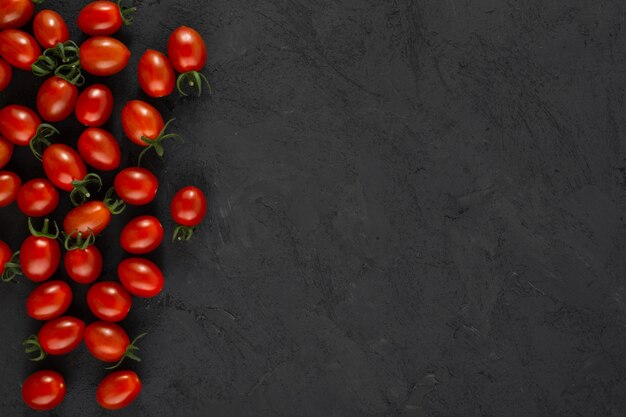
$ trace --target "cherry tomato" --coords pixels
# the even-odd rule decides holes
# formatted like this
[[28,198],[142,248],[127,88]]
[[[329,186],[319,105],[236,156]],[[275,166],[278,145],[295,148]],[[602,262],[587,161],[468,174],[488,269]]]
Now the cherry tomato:
[[69,277],[79,284],[88,284],[94,282],[101,274],[103,266],[103,261],[101,253],[97,247],[93,245],[90,245],[83,249],[75,249],[66,251],[64,258],[64,266]]
[[57,44],[67,42],[70,38],[69,31],[66,23],[59,13],[51,10],[41,10],[35,17],[33,23],[33,31],[36,39],[43,48],[54,48]]
[[9,141],[15,145],[22,146],[28,146],[33,137],[35,137],[37,130],[41,123],[40,119],[34,111],[26,107],[19,105],[8,105],[0,110],[0,134]]
[[45,220],[42,231],[35,231],[29,218],[29,227],[31,234],[23,243],[20,250],[20,263],[24,276],[35,282],[41,282],[50,278],[56,271],[59,265],[61,252],[57,238],[59,233],[57,228],[56,234],[49,233],[48,228],[48,219]]
[[87,174],[86,166],[76,151],[68,145],[62,144],[53,144],[45,149],[42,160],[45,173],[52,183],[62,190],[71,191],[74,189],[72,182],[76,180],[82,180]]
[[66,394],[66,387],[63,377],[57,372],[48,370],[44,370],[33,373],[22,383],[22,399],[27,406],[35,410],[42,411],[50,410],[56,407],[62,403]]
[[85,325],[83,321],[73,317],[68,316],[65,316],[49,321],[42,326],[37,336],[38,341],[43,351],[48,354],[53,355],[64,355],[69,353],[76,349],[83,340]]
[[40,87],[37,96],[37,108],[39,113],[43,119],[49,122],[56,122],[64,120],[72,114],[78,97],[78,88],[73,84],[56,76],[47,79]]
[[187,240],[191,237],[196,226],[200,224],[205,215],[207,208],[206,198],[201,190],[196,187],[188,186],[178,191],[173,198],[171,205],[171,215],[173,219],[177,224],[174,234],[174,238],[180,240]]
[[91,232],[98,236],[109,224],[111,219],[111,211],[104,202],[98,201],[89,201],[71,210],[66,216],[64,220],[63,226],[65,234],[74,234],[78,232],[87,235]]
[[113,95],[110,89],[106,86],[102,84],[95,84],[86,88],[80,95],[77,100],[75,113],[77,118],[80,123],[86,126],[95,127],[101,126],[108,121],[112,113],[114,102]]
[[[4,281],[11,281],[16,275],[20,275],[21,271],[18,265],[13,261],[14,255],[17,259],[18,254],[14,254],[11,249],[6,242],[0,240],[0,278]],[[16,265],[11,266],[12,263]]]
[[4,60],[0,58],[0,92],[4,91],[10,83],[12,79],[12,67]]
[[87,72],[93,75],[100,76],[107,76],[115,74],[121,71],[127,66],[130,56],[130,51],[123,43],[116,39],[108,37],[102,37],[98,36],[89,39],[80,46],[80,60],[82,68]]
[[206,77],[199,72],[203,69],[206,63],[207,57],[206,45],[200,34],[193,29],[183,26],[175,30],[171,35],[168,42],[168,56],[174,68],[181,74],[177,81],[178,90],[181,94],[186,95],[181,88],[181,84],[185,79],[191,88],[196,88],[199,96],[201,94],[203,81],[207,82]]
[[153,216],[147,215],[137,217],[129,222],[123,229],[120,238],[120,243],[123,249],[132,254],[144,254],[154,251],[161,243],[163,238],[164,232],[163,228],[159,220]]
[[115,282],[100,282],[92,286],[89,290],[87,296],[87,302],[92,313],[101,320],[109,322],[118,322],[126,318],[132,306],[132,299],[130,294],[119,284]]
[[5,139],[0,135],[0,169],[4,168],[8,163],[11,159],[14,149],[14,145],[10,142]]
[[137,145],[145,147],[150,146],[141,138],[155,139],[160,135],[164,127],[164,121],[159,111],[151,105],[142,100],[132,100],[125,105],[122,111],[122,124],[124,132],[131,141]]
[[87,128],[79,137],[77,146],[79,154],[86,163],[95,168],[100,170],[107,171],[116,169],[120,166],[121,151],[118,143],[114,137],[107,131],[99,128]]
[[4,207],[9,205],[13,203],[16,199],[19,191],[22,185],[21,180],[16,174],[8,171],[0,171],[0,207]]
[[133,205],[144,205],[149,203],[155,198],[158,188],[158,180],[151,172],[146,169],[137,167],[131,167],[123,170],[118,173],[114,180],[114,187],[118,196],[127,203]]
[[28,217],[40,217],[48,215],[55,210],[59,202],[59,194],[55,187],[47,179],[33,179],[24,184],[20,190],[17,197],[17,203],[20,210]]
[[[127,350],[131,345],[130,339],[122,327],[114,323],[100,321],[90,324],[85,331],[85,343],[88,350],[95,358],[105,362],[117,362],[122,360],[127,354]],[[134,345],[131,349],[135,350]]]
[[20,30],[11,29],[0,32],[0,56],[12,66],[23,70],[30,71],[32,65],[41,54],[41,49],[34,38],[27,33]]
[[115,33],[124,25],[128,25],[132,23],[130,15],[136,9],[132,8],[120,8],[117,4],[110,1],[94,1],[83,8],[78,17],[78,27],[85,33],[92,36],[109,36]]
[[26,25],[33,15],[35,8],[33,0],[4,0],[0,2],[0,30],[9,29],[15,29]]
[[139,61],[138,70],[138,75],[139,83],[143,91],[148,95],[152,97],[162,97],[170,95],[174,88],[176,80],[173,68],[167,57],[163,53],[153,50],[147,50]]
[[129,258],[122,261],[118,266],[118,277],[126,289],[132,294],[139,297],[148,298],[158,295],[162,290],[164,283],[164,278],[162,273],[156,264],[146,259],[140,258]]
[[141,382],[137,374],[132,371],[117,371],[108,375],[102,380],[98,386],[96,396],[97,401],[101,407],[110,410],[117,410],[126,407],[135,401],[141,390],[142,386]]
[[32,318],[36,320],[50,320],[58,317],[64,314],[71,304],[73,296],[72,291],[69,285],[62,281],[50,281],[40,285],[33,290],[28,297],[26,303],[27,314]]

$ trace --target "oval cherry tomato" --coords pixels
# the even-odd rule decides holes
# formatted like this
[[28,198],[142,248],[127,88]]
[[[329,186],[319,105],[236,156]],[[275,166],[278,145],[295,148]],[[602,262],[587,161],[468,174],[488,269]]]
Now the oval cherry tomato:
[[70,38],[69,31],[66,23],[59,13],[51,10],[41,10],[35,17],[33,23],[33,31],[36,39],[43,48],[51,48],[56,46],[57,44],[67,42]]
[[102,84],[95,84],[86,88],[80,95],[77,100],[75,113],[77,118],[80,123],[86,126],[95,127],[101,126],[108,121],[112,113],[114,102],[113,95],[110,89],[106,86]]
[[95,358],[105,362],[118,362],[125,356],[127,348],[130,346],[130,340],[127,334],[122,327],[114,323],[100,321],[90,324],[85,331],[85,343],[88,350]]
[[32,0],[4,0],[0,2],[0,30],[9,29],[15,29],[24,26],[30,20],[34,13],[35,7]]
[[0,240],[0,277],[5,281],[9,281],[16,275],[18,275],[17,271],[15,267],[7,269],[7,263],[11,262],[14,255],[13,252],[6,242]]
[[171,205],[171,215],[177,226],[174,232],[174,239],[181,240],[187,240],[191,238],[196,226],[200,224],[205,215],[207,208],[206,198],[201,190],[193,186],[188,186],[178,191],[173,198]]
[[33,179],[22,186],[17,197],[17,203],[20,210],[28,217],[40,217],[48,215],[55,210],[59,202],[59,194],[55,187],[47,179]]
[[35,231],[29,220],[29,225],[32,234],[23,243],[20,250],[20,263],[24,276],[35,282],[41,282],[50,278],[56,271],[59,265],[61,252],[59,243],[56,239],[58,236],[58,229],[56,235],[48,233],[48,222],[46,218],[42,232]]
[[0,57],[0,92],[5,90],[11,82],[12,78],[12,67],[4,60]]
[[137,217],[129,222],[123,229],[120,238],[120,243],[123,249],[132,254],[144,254],[154,251],[161,243],[163,238],[164,232],[163,228],[159,220],[153,216],[147,215]]
[[22,399],[27,406],[35,410],[42,411],[50,410],[56,407],[62,403],[66,394],[66,386],[63,378],[59,373],[48,370],[44,370],[33,373],[22,383]]
[[126,318],[132,306],[132,299],[130,294],[119,284],[115,282],[100,282],[92,286],[89,290],[87,296],[87,302],[93,314],[101,320],[109,322],[118,322]]
[[120,9],[117,4],[110,1],[94,1],[83,8],[78,17],[78,27],[85,33],[92,36],[107,36],[112,35],[118,31],[124,24],[128,25],[132,23],[129,14],[133,12],[134,8],[130,9],[124,8]]
[[148,298],[158,295],[162,290],[164,283],[164,278],[162,273],[156,264],[146,259],[140,258],[129,258],[122,261],[118,266],[118,277],[126,289],[132,294],[139,297]]
[[36,134],[41,121],[37,114],[32,110],[26,107],[19,105],[8,105],[0,110],[0,134],[9,141],[15,145],[22,146],[28,146],[31,140]]
[[129,50],[123,43],[116,39],[108,37],[102,37],[98,36],[89,39],[80,46],[80,60],[82,68],[87,72],[93,75],[100,76],[109,76],[117,73],[124,69],[127,65],[131,54]]
[[108,375],[102,380],[98,386],[96,396],[97,401],[101,407],[110,410],[117,410],[126,407],[135,401],[141,390],[142,386],[141,382],[137,374],[132,371],[117,371]]
[[4,168],[8,163],[10,161],[13,154],[14,146],[12,143],[0,136],[0,169]]
[[79,284],[88,284],[95,281],[101,274],[103,266],[103,261],[101,253],[97,247],[93,245],[89,245],[84,249],[77,249],[69,250],[65,253],[64,260],[64,266],[69,277]]
[[87,174],[86,166],[76,151],[68,145],[62,144],[54,144],[47,147],[44,152],[42,161],[44,170],[48,178],[54,185],[63,190],[71,192],[74,188],[72,182],[76,180],[82,180]]
[[149,203],[155,198],[158,188],[158,180],[151,172],[146,169],[137,167],[131,167],[123,170],[118,173],[114,180],[114,187],[118,196],[127,203],[133,205],[144,205]]
[[164,121],[159,111],[151,105],[142,100],[132,100],[125,105],[122,111],[122,126],[125,133],[132,142],[140,146],[145,147],[149,145],[141,138],[155,139],[160,135],[164,127]]
[[40,345],[44,352],[51,355],[62,355],[70,353],[79,346],[83,339],[85,324],[82,320],[69,316],[65,316],[46,322],[39,331],[37,338]]
[[139,83],[143,91],[148,95],[152,97],[162,97],[170,95],[174,88],[176,80],[173,68],[167,57],[163,53],[153,50],[147,50],[139,61],[138,70],[138,75]]
[[71,304],[73,296],[72,291],[69,285],[62,281],[50,281],[36,287],[30,294],[27,299],[26,305],[27,313],[30,317],[36,320],[50,320],[58,317],[65,313]]
[[11,29],[0,32],[0,56],[12,66],[26,71],[30,71],[32,65],[41,54],[41,49],[34,38],[27,33],[20,30]]
[[49,122],[56,122],[64,120],[72,114],[78,97],[78,88],[73,84],[63,79],[56,76],[52,76],[45,81],[39,89],[37,96],[37,108],[39,113],[43,119]]
[[16,199],[19,191],[22,185],[21,180],[16,174],[8,171],[0,171],[0,207],[4,207],[9,205],[13,203]]
[[171,35],[168,42],[168,56],[173,66],[178,72],[183,73],[191,71],[199,71],[203,69],[206,63],[207,55],[205,42],[197,31],[188,27],[182,26],[175,30]]
[[79,232],[87,236],[92,231],[95,235],[99,235],[109,224],[111,219],[111,211],[102,201],[89,201],[71,210],[66,216],[64,220],[63,226],[65,234],[75,234]]
[[77,146],[80,155],[85,162],[94,168],[105,171],[117,169],[120,165],[121,151],[118,143],[114,137],[107,131],[99,128],[87,128],[79,138]]

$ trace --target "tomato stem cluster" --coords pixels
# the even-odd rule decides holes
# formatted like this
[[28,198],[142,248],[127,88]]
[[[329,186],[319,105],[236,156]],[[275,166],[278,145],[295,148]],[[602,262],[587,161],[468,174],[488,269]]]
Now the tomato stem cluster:
[[92,230],[86,238],[84,238],[84,233],[76,231],[72,233],[65,235],[64,246],[67,251],[80,250],[84,250],[88,247],[94,244],[96,239],[95,235]]
[[173,237],[172,241],[186,241],[190,239],[193,235],[197,227],[193,227],[181,225],[177,225],[174,230]]
[[111,366],[104,369],[111,370],[118,368],[123,362],[127,358],[141,363],[141,357],[137,356],[135,352],[141,350],[136,344],[138,341],[147,335],[147,333],[142,333],[135,338],[126,349],[125,353],[122,357],[117,363]]
[[53,223],[55,229],[55,233],[50,233],[49,230],[50,220],[47,218],[45,218],[41,231],[35,229],[32,223],[32,218],[28,217],[28,227],[30,232],[32,236],[39,237],[43,237],[48,238],[53,240],[58,238],[60,234],[60,229],[54,220]]
[[40,57],[32,65],[32,72],[37,76],[43,77],[53,73],[57,76],[69,82],[78,86],[83,85],[85,80],[82,74],[80,64],[79,47],[74,41],[68,41],[67,42],[58,44],[54,47],[46,49]]
[[5,263],[4,268],[5,268],[4,272],[0,277],[3,282],[9,282],[14,281],[15,277],[22,274],[21,266],[19,262],[19,258],[20,250],[14,253],[9,261]]
[[35,134],[31,139],[29,143],[30,148],[35,157],[41,161],[43,157],[43,151],[47,146],[51,145],[50,138],[59,133],[59,131],[52,125],[45,123],[41,123],[38,127]]
[[211,85],[205,75],[197,71],[190,71],[185,73],[180,74],[177,80],[177,88],[179,92],[182,96],[189,96],[185,92],[182,87],[185,81],[190,88],[191,89],[197,89],[197,95],[201,97],[202,91],[202,86],[204,81],[206,83],[210,94],[212,93]]
[[29,336],[25,341],[24,339],[23,345],[27,354],[36,353],[37,351],[37,356],[29,358],[33,362],[40,361],[46,358],[47,354],[42,347],[37,336],[33,334],[33,335]]
[[120,12],[120,15],[125,26],[133,25],[134,21],[134,17],[133,16],[137,9],[136,7],[132,6],[132,2],[131,0],[131,5],[130,7],[126,7],[122,5],[122,0],[118,0],[117,4]]
[[93,184],[98,184],[98,192],[102,187],[103,183],[101,177],[94,173],[89,173],[81,180],[75,180],[71,183],[74,188],[70,193],[70,199],[72,203],[76,206],[80,205],[88,199],[91,195],[87,187]]
[[140,154],[138,160],[138,165],[141,166],[141,162],[143,157],[150,149],[154,149],[159,158],[163,160],[164,150],[162,142],[167,139],[172,138],[180,138],[180,135],[173,133],[166,133],[166,131],[169,126],[175,119],[173,118],[166,123],[161,131],[157,137],[153,139],[148,138],[142,135],[141,140],[148,145]]

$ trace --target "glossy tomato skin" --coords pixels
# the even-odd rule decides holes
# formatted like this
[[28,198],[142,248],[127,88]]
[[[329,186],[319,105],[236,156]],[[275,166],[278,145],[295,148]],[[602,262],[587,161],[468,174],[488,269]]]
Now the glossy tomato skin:
[[130,51],[123,43],[116,39],[102,36],[97,36],[89,39],[80,46],[80,60],[82,68],[87,72],[93,75],[100,76],[108,76],[116,74],[126,67],[130,58]]
[[153,139],[157,138],[163,129],[164,125],[163,119],[159,111],[151,105],[141,100],[132,100],[125,105],[122,111],[122,126],[125,133],[132,142],[140,146],[145,147],[149,145],[141,139],[143,136],[149,139]]
[[191,71],[199,71],[205,66],[207,58],[206,46],[204,41],[198,32],[188,27],[183,26],[175,30],[170,37],[168,43],[168,56],[173,66],[178,72],[183,73]]
[[45,411],[53,409],[62,403],[66,394],[66,387],[63,377],[57,372],[48,370],[44,370],[33,373],[22,383],[22,398],[25,404],[32,409],[40,411]]
[[68,192],[74,189],[72,182],[75,180],[81,180],[86,176],[87,172],[86,167],[79,154],[74,149],[67,145],[63,144],[54,144],[47,147],[44,152],[42,161],[44,170],[49,180],[57,187]]
[[155,216],[146,215],[137,217],[129,222],[123,229],[120,238],[120,246],[126,251],[133,254],[146,254],[155,250],[161,244],[164,234],[164,230],[159,220]]
[[85,324],[82,320],[68,316],[64,316],[53,320],[49,321],[43,325],[38,334],[38,340],[43,350],[50,355],[64,355],[69,353],[76,349],[82,341],[84,336]]
[[139,61],[138,70],[138,77],[139,83],[143,91],[148,95],[155,98],[167,96],[171,94],[175,86],[176,80],[174,71],[171,64],[168,59],[163,53],[148,49]]
[[100,84],[95,84],[88,87],[80,94],[76,103],[76,108],[75,113],[76,117],[81,124],[91,127],[97,127],[102,125],[108,121],[112,113],[114,102],[112,91],[106,85]]
[[88,284],[94,282],[101,274],[103,266],[103,261],[101,253],[97,247],[92,244],[84,249],[75,249],[66,252],[64,258],[64,267],[69,277],[79,284]]
[[4,91],[9,85],[12,79],[12,67],[4,60],[0,57],[0,92]]
[[70,39],[69,31],[66,23],[59,13],[51,10],[41,10],[35,17],[33,23],[33,30],[35,37],[41,46],[46,49],[54,47],[59,43],[64,43]]
[[13,203],[16,199],[22,184],[20,179],[15,173],[7,171],[0,171],[0,207],[4,207],[9,205]]
[[47,321],[59,317],[65,313],[71,304],[73,296],[72,291],[69,285],[62,281],[50,281],[36,287],[30,294],[27,299],[26,306],[28,316],[36,320],[40,320]]
[[42,282],[48,279],[55,273],[59,266],[61,253],[59,242],[55,239],[45,237],[29,236],[23,243],[20,250],[20,262],[23,274],[29,279],[35,282]]
[[141,382],[138,376],[135,372],[126,370],[114,372],[106,376],[100,383],[97,389],[96,398],[99,405],[104,408],[110,410],[117,410],[128,406],[135,401],[141,390],[142,386]]
[[26,71],[30,71],[32,65],[41,54],[41,49],[36,40],[29,34],[20,30],[11,29],[0,32],[0,56],[12,66]]
[[188,186],[178,191],[173,198],[171,205],[171,214],[173,219],[177,224],[190,227],[195,227],[201,222],[205,215],[207,207],[206,199],[202,191],[196,187],[192,186]]
[[52,76],[45,81],[39,89],[37,96],[37,108],[39,113],[43,119],[49,122],[58,122],[64,120],[73,113],[78,96],[78,88],[73,84],[63,79],[56,76]]
[[8,105],[0,110],[0,134],[7,140],[15,145],[22,146],[28,146],[31,140],[35,135],[39,126],[41,121],[37,114],[32,110],[24,106],[18,105]]
[[14,147],[13,143],[12,143],[0,136],[0,169],[4,168],[8,163],[10,161],[13,154]]
[[104,281],[94,284],[89,290],[87,296],[87,302],[92,313],[101,320],[108,322],[118,322],[126,318],[132,306],[132,298],[129,292],[121,285],[115,282]]
[[64,220],[63,227],[65,234],[73,234],[79,232],[86,236],[92,231],[95,235],[99,235],[109,224],[111,219],[111,212],[103,202],[99,201],[89,201],[71,210],[66,216]]
[[85,331],[85,343],[88,350],[95,358],[105,362],[117,362],[124,357],[126,350],[130,344],[130,340],[127,334],[122,327],[114,323],[100,321],[90,324]]
[[29,217],[40,217],[48,215],[55,210],[59,202],[59,194],[57,190],[51,182],[45,179],[33,179],[24,184],[19,191],[17,198],[17,203],[20,211]]
[[0,240],[0,277],[5,271],[6,267],[6,263],[10,261],[13,255],[13,253],[11,249],[6,242]]
[[110,171],[118,168],[120,164],[121,152],[118,142],[110,133],[105,130],[98,128],[87,128],[79,138],[77,146],[79,153],[82,158],[86,163],[94,168],[104,171]]
[[162,290],[164,283],[164,278],[162,273],[156,264],[146,259],[140,258],[129,258],[122,261],[118,266],[118,276],[124,287],[132,294],[139,297],[150,298],[159,294]]
[[118,5],[110,1],[95,1],[90,3],[82,9],[78,17],[78,27],[86,34],[92,36],[110,36],[117,32],[123,25],[123,22]]
[[146,169],[137,167],[131,167],[120,171],[116,176],[114,180],[114,185],[115,191],[119,197],[127,203],[133,205],[144,205],[149,203],[155,198],[158,188],[158,179],[151,172]]
[[0,30],[11,29],[16,29],[26,25],[33,15],[35,8],[34,3],[30,0],[4,0],[0,2]]

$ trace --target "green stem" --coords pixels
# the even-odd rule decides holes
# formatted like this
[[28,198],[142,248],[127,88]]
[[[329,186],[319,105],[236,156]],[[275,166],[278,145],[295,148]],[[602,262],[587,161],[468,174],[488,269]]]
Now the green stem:
[[98,192],[102,186],[102,179],[98,175],[93,173],[89,173],[81,180],[75,180],[71,183],[74,188],[70,193],[70,199],[72,203],[76,206],[78,206],[85,202],[91,195],[87,187],[93,184],[98,184]]
[[192,227],[180,225],[177,225],[174,230],[173,237],[172,241],[187,241],[192,237],[194,232],[196,229],[196,227]]
[[190,71],[185,73],[180,74],[177,80],[177,88],[179,92],[182,96],[189,96],[183,89],[183,83],[186,82],[190,89],[196,89],[198,97],[202,95],[202,88],[203,82],[206,83],[210,94],[212,93],[211,86],[206,76],[200,72],[194,71]]
[[35,157],[41,161],[43,157],[43,151],[46,147],[51,145],[50,138],[59,133],[59,131],[52,125],[45,123],[41,123],[38,127],[35,134],[31,139],[29,143],[30,148]]
[[147,333],[143,333],[136,337],[127,348],[124,355],[122,357],[115,365],[106,368],[104,369],[110,370],[118,368],[123,362],[127,358],[141,363],[141,357],[137,356],[135,352],[141,350],[135,345],[139,340],[147,335]]
[[25,348],[25,353],[29,354],[37,352],[37,356],[29,358],[32,361],[40,361],[46,358],[47,354],[44,350],[39,342],[37,335],[31,335],[22,343]]
[[14,281],[15,277],[22,274],[21,266],[19,262],[19,257],[20,251],[16,251],[12,256],[9,261],[5,263],[4,267],[4,271],[0,278],[4,282],[9,282]]
[[132,6],[133,2],[131,1],[131,5],[130,7],[126,7],[122,5],[122,0],[118,0],[117,4],[119,9],[120,15],[125,26],[129,26],[133,24],[134,22],[134,16],[133,16],[137,9],[136,7]]
[[32,236],[38,237],[42,237],[52,239],[56,239],[59,237],[60,233],[59,227],[55,221],[52,222],[56,230],[54,234],[49,233],[49,228],[50,220],[47,218],[44,219],[44,223],[41,232],[35,229],[32,223],[32,218],[28,217],[28,227],[30,232]]
[[164,152],[164,148],[162,142],[167,139],[172,138],[180,138],[180,135],[173,133],[166,133],[169,126],[175,119],[173,118],[166,123],[161,131],[157,137],[153,139],[148,138],[144,136],[141,137],[141,140],[147,144],[146,148],[140,153],[138,160],[138,165],[141,166],[141,162],[144,156],[149,150],[154,149],[157,155],[161,159],[163,159]]
[[90,233],[85,240],[83,232],[72,233],[65,236],[64,246],[67,251],[80,250],[84,250],[88,247],[94,244],[96,239],[95,234],[90,229]]
[[113,215],[117,215],[122,213],[126,207],[126,203],[121,199],[115,198],[113,197],[115,190],[112,186],[107,192],[103,201],[105,205]]

